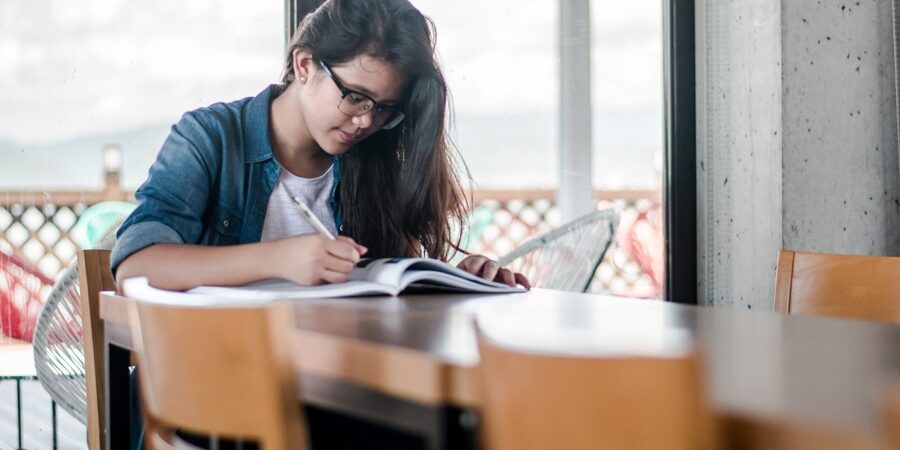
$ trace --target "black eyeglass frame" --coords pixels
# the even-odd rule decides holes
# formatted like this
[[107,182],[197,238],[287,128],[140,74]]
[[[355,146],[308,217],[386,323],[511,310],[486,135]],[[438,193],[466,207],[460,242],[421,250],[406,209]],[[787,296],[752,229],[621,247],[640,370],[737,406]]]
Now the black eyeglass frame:
[[388,130],[394,128],[403,120],[405,116],[402,110],[394,106],[384,105],[380,104],[367,95],[351,89],[344,86],[332,71],[328,64],[321,60],[318,60],[319,65],[334,83],[341,93],[341,104],[347,96],[351,94],[365,98],[372,103],[371,108],[356,116],[347,113],[340,109],[340,102],[337,109],[346,115],[353,117],[358,117],[371,112],[374,123],[376,118],[380,114],[384,113],[388,114],[388,118],[385,122],[379,129]]

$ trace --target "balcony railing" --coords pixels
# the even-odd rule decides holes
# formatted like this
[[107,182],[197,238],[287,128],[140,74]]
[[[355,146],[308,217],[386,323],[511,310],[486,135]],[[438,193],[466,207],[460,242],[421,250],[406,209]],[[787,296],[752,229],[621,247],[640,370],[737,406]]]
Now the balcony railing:
[[[120,188],[117,173],[107,173],[105,188],[98,191],[0,191],[0,251],[13,254],[33,264],[49,277],[56,277],[71,264],[84,239],[73,232],[73,227],[87,208],[100,202],[130,200],[133,194]],[[662,242],[659,221],[659,195],[657,191],[620,190],[616,191],[596,191],[596,203],[599,208],[614,207],[619,209],[621,217],[619,234],[597,271],[591,291],[643,297],[659,297],[661,285]],[[513,249],[527,240],[560,224],[552,190],[478,190],[472,193],[473,205],[469,226],[470,233],[463,243],[467,250],[495,258]]]

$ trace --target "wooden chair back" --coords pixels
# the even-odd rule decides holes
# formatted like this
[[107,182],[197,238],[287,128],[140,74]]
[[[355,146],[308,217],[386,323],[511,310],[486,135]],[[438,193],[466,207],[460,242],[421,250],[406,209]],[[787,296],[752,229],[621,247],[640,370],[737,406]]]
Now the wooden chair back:
[[88,445],[90,449],[105,449],[104,431],[105,427],[105,391],[103,347],[105,343],[103,324],[100,318],[100,291],[116,291],[116,284],[110,269],[110,250],[80,250],[77,257],[79,284],[80,305],[82,321],[82,336],[84,348],[85,374],[87,400]]
[[176,430],[219,438],[256,442],[264,450],[297,450],[309,448],[299,400],[296,373],[292,365],[288,337],[292,315],[288,304],[277,304],[265,307],[227,307],[219,308],[175,306],[136,301],[129,312],[138,363],[138,373],[146,420],[145,442],[154,450],[176,448],[179,441]]
[[560,448],[569,450],[640,449],[693,450],[715,448],[717,440],[714,422],[704,393],[700,359],[695,351],[678,357],[631,357],[621,356],[599,357],[566,356],[531,353],[507,348],[494,342],[479,329],[478,346],[481,359],[479,370],[484,444],[487,450],[520,450]]
[[811,314],[900,323],[900,257],[862,256],[784,251],[779,252],[777,269],[774,307],[776,311],[792,314]]
[[891,447],[892,450],[900,450],[900,384],[892,389],[889,393],[886,407],[887,413],[887,426],[890,437]]

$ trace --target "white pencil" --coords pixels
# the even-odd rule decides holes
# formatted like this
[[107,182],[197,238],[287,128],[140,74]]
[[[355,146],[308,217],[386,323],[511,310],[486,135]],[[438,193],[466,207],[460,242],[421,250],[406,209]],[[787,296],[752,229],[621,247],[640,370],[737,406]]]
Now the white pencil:
[[309,207],[296,196],[291,196],[292,201],[306,218],[309,223],[321,234],[331,240],[335,240],[335,237],[315,215]]

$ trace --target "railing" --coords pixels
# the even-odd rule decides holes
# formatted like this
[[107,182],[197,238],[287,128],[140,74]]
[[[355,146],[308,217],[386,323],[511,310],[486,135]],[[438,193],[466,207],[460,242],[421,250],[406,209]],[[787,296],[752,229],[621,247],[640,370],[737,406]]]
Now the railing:
[[[662,242],[659,192],[646,190],[596,191],[596,207],[601,208],[615,207],[620,213],[620,224],[617,239],[609,249],[596,273],[591,288],[591,292],[650,298],[660,298],[662,285]],[[466,247],[470,251],[495,258],[510,251],[530,238],[560,225],[560,217],[554,201],[555,190],[478,190],[473,194],[473,227],[478,227],[479,209],[490,211],[490,220],[478,234],[477,238],[471,239]]]
[[72,234],[73,228],[87,207],[105,201],[124,201],[132,198],[132,194],[120,188],[118,172],[106,172],[104,188],[97,191],[12,191],[0,192],[0,250],[20,257],[32,263],[48,276],[54,278],[62,272],[74,259],[82,239]]
[[[55,277],[71,264],[81,243],[79,236],[73,235],[73,227],[87,207],[103,201],[131,199],[132,194],[119,188],[117,173],[107,172],[105,189],[97,191],[0,192],[0,250],[14,254],[32,263],[48,276]],[[621,216],[619,237],[608,252],[596,274],[591,291],[643,297],[658,297],[661,286],[661,272],[655,265],[661,265],[662,248],[659,221],[659,195],[657,191],[597,191],[597,207],[614,207],[619,209]],[[552,190],[478,190],[473,193],[472,236],[464,243],[469,251],[497,258],[525,241],[560,224]],[[644,231],[634,233],[636,227]]]

